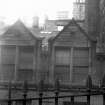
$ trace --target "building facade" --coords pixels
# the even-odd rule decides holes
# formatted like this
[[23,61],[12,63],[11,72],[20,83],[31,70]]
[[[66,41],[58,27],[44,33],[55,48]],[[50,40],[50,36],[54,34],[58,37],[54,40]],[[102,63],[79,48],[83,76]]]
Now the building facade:
[[[101,81],[104,74],[105,63],[104,58],[104,52],[99,52],[104,50],[102,40],[104,36],[103,34],[98,34],[104,32],[102,31],[97,30],[98,25],[96,15],[97,17],[96,9],[97,3],[92,3],[96,1],[94,0],[88,0],[88,5],[90,2],[91,6],[87,5],[88,12],[86,12],[87,14],[86,23],[88,32],[84,30],[84,28],[83,21],[77,21],[73,19],[67,22],[69,23],[64,26],[64,27],[62,31],[58,32],[56,36],[49,38],[48,42],[47,43],[45,39],[37,37],[23,24],[20,20],[18,21],[7,29],[0,37],[0,82],[9,83],[7,82],[12,81],[14,83],[20,83],[26,80],[31,84],[32,83],[39,83],[40,80],[44,80],[45,83],[49,84],[54,85],[56,79],[59,79],[60,83],[66,85],[79,85],[83,86],[86,84],[86,80],[88,75],[91,75],[94,86],[95,85],[99,86]],[[91,105],[102,105],[102,96],[92,96],[91,99]],[[12,90],[12,98],[23,98],[22,93],[23,92],[14,90],[13,92]],[[8,91],[4,90],[0,90],[0,98],[8,98]],[[37,91],[33,92],[32,91],[28,91],[28,96],[26,96],[30,98],[39,96]],[[84,97],[80,99],[78,98],[74,98],[77,102],[82,100],[86,103],[86,97]],[[70,100],[69,99],[63,100],[63,99],[59,101],[59,105],[64,103],[65,102],[70,102]],[[54,99],[50,104],[50,99],[43,103],[50,105],[51,104],[54,105]],[[47,92],[43,94],[46,96],[50,96],[55,94],[51,92]],[[59,94],[68,95],[73,94],[72,92],[70,93],[66,93],[64,92]],[[91,11],[90,8],[94,10],[96,11]],[[101,25],[103,31],[103,25]],[[31,103],[35,105],[35,102]],[[104,11],[103,7],[101,10]],[[102,22],[102,24],[104,20],[103,18]],[[102,4],[104,3],[100,3],[100,5]],[[31,86],[30,84],[29,89]]]
[[63,30],[53,39],[50,48],[51,46],[51,58],[52,56],[50,70],[52,71],[51,76],[52,74],[54,78],[58,78],[61,79],[62,82],[67,83],[85,84],[87,75],[90,74],[93,76],[93,80],[95,84],[99,83],[100,78],[101,80],[101,75],[103,74],[98,75],[99,73],[98,67],[96,67],[99,62],[97,61],[96,57],[95,44],[95,40],[84,31],[81,27],[75,20],[71,20],[67,26],[65,26]]
[[[6,83],[4,82],[9,83],[7,82],[11,81],[18,84],[23,82],[23,81],[27,80],[29,84],[30,84],[28,88],[32,88],[31,84],[38,84],[40,80],[44,80],[44,83],[52,85],[54,85],[56,79],[59,79],[60,83],[60,84],[67,85],[71,84],[75,86],[76,85],[78,85],[85,86],[87,77],[89,75],[91,75],[92,79],[94,85],[100,85],[100,80],[101,80],[104,73],[103,69],[99,69],[105,66],[103,65],[102,67],[102,64],[98,58],[97,60],[96,47],[96,40],[85,32],[81,26],[81,21],[78,22],[73,19],[66,25],[65,25],[63,30],[61,31],[54,37],[49,38],[48,43],[48,45],[44,44],[44,39],[37,38],[34,34],[29,31],[21,21],[18,21],[13,25],[6,30],[0,37],[0,49],[1,53],[0,66],[0,81]],[[101,96],[99,97],[95,96],[97,97],[91,97],[91,105],[102,104],[102,100]],[[12,90],[12,98],[22,98],[22,91]],[[38,97],[38,91],[33,92],[29,90],[28,93],[27,97],[31,98],[34,97]],[[1,95],[2,93],[1,99],[4,98],[8,98],[8,91],[2,90],[0,90]],[[59,101],[59,104],[63,104],[65,102],[70,102],[69,99],[64,99]],[[51,96],[55,94],[52,92],[47,92],[43,94],[45,95],[43,96]],[[54,100],[50,103],[50,99],[43,103],[46,104],[51,104],[54,105]],[[75,94],[71,92],[72,93],[61,92],[60,94],[66,95]],[[85,102],[86,102],[86,96],[81,99]],[[76,102],[80,101],[79,98],[75,98]],[[32,104],[37,104],[37,102],[32,102]]]
[[1,71],[0,80],[3,81],[18,81],[27,80],[31,81],[35,79],[36,78],[35,73],[38,66],[35,65],[38,65],[38,59],[39,49],[36,48],[40,48],[39,43],[40,41],[29,31],[21,21],[17,21],[16,23],[8,28],[6,32],[3,33],[0,37],[0,58],[1,56],[0,63],[0,67]]

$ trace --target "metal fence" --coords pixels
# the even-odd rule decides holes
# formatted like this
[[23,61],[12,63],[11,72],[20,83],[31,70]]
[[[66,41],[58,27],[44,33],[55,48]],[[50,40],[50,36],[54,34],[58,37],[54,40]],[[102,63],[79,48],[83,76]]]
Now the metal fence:
[[[37,87],[37,88],[34,89],[34,88],[29,89],[29,86],[27,81],[24,81],[22,88],[23,96],[23,98],[11,98],[11,93],[13,89],[12,83],[10,82],[9,81],[8,88],[8,99],[0,99],[0,103],[4,105],[31,105],[33,101],[35,101],[39,104],[37,105],[44,105],[45,102],[49,104],[51,104],[53,102],[54,105],[59,105],[60,104],[60,100],[67,99],[65,98],[70,99],[69,103],[68,101],[63,101],[63,104],[66,105],[94,105],[94,100],[92,99],[94,96],[98,96],[98,98],[96,100],[100,97],[101,97],[101,104],[99,102],[98,105],[104,105],[105,105],[105,75],[103,78],[102,82],[100,86],[95,86],[92,84],[92,80],[90,75],[89,74],[87,78],[86,85],[84,86],[75,86],[69,85],[71,86],[65,86],[63,87],[59,81],[60,80],[56,80],[55,83],[54,87],[52,89],[50,85],[46,85],[45,87],[45,85],[43,80],[40,81]],[[33,97],[29,98],[27,97],[27,93],[29,90],[34,91],[32,92],[37,91],[38,91],[38,97]],[[43,94],[43,93],[47,92],[45,93],[50,92],[51,92],[55,95],[45,96]],[[68,93],[73,93],[71,94],[67,94],[63,95],[59,94],[63,92]],[[81,99],[79,99],[80,97],[85,98],[85,101],[84,101]],[[76,101],[76,98],[79,98],[77,99],[82,101]],[[16,87],[15,87],[15,89],[20,89]],[[48,88],[45,88],[46,86]],[[46,100],[51,100],[49,101]],[[20,90],[21,92],[21,89]]]

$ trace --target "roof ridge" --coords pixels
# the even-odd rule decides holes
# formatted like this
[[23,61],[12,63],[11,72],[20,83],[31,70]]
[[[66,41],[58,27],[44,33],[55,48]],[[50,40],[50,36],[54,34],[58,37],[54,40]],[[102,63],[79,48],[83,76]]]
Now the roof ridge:
[[15,22],[15,23],[10,26],[2,35],[6,35],[4,34],[8,33],[8,31],[13,29],[13,27],[14,27],[17,26],[15,27],[21,26],[32,36],[30,37],[37,39],[37,37],[33,35],[33,34],[25,24],[19,19],[16,21]]
[[55,41],[56,38],[59,37],[62,32],[68,27],[69,27],[69,25],[73,22],[84,34],[88,39],[94,42],[96,42],[96,41],[93,37],[89,37],[91,36],[78,24],[74,18],[72,18],[69,23],[65,26],[64,26],[63,30],[62,30],[57,34],[59,35],[57,35],[51,40]]
[[87,33],[76,21],[73,17],[73,20],[77,26],[84,34],[88,39],[94,42],[97,41]]

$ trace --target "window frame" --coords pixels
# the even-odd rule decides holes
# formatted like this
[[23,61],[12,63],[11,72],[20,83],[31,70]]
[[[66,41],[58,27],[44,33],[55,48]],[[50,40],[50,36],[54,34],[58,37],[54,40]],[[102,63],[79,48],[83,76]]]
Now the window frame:
[[[71,55],[70,60],[69,68],[70,74],[69,72],[70,78],[70,80],[68,81],[73,82],[74,77],[73,79],[74,75],[73,77],[74,74],[73,71],[74,73],[74,67],[76,67],[78,67],[77,66],[73,66],[75,65],[73,64],[74,60],[74,57],[73,59],[74,55],[74,50],[77,49],[83,50],[81,49],[86,50],[88,50],[88,58],[87,56],[88,60],[88,65],[86,66],[78,66],[79,67],[82,68],[88,68],[88,71],[86,72],[89,72],[89,65],[90,67],[89,62],[89,49],[91,48],[87,47],[79,47],[65,46],[67,47],[63,46],[54,46],[54,62],[56,60],[55,56],[56,57],[55,53],[56,54],[57,47],[59,49],[66,49],[64,50],[69,49],[71,54],[69,55]],[[56,65],[58,64],[54,63],[54,69],[55,71],[55,67],[58,66],[64,66],[64,65],[60,64],[62,65]],[[65,65],[65,67],[66,66],[68,65]],[[54,73],[54,75],[55,75],[55,74]],[[88,74],[87,73],[87,75],[88,75]]]

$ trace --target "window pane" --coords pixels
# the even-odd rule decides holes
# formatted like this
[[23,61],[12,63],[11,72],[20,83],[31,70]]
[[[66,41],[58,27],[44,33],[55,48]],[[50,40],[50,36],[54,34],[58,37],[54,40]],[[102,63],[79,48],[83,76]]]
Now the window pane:
[[55,58],[56,64],[59,65],[69,65],[70,63],[70,50],[68,49],[56,49]]
[[73,82],[80,83],[86,82],[85,81],[88,74],[88,67],[73,67]]
[[14,46],[1,46],[1,52],[0,56],[1,54],[0,58],[1,56],[0,63],[5,64],[15,64],[15,60],[16,52],[16,47]]
[[39,80],[42,79],[44,79],[45,82],[47,82],[49,78],[49,72],[45,70],[46,71],[42,70],[44,71],[38,71],[37,75],[38,75]]
[[88,48],[74,48],[73,59],[73,81],[77,83],[84,83],[86,79],[88,72],[89,67],[88,69],[89,63],[89,52]]
[[54,75],[56,80],[56,78],[57,78],[63,82],[66,82],[70,80],[70,67],[68,66],[55,66]]
[[19,68],[22,69],[32,69],[33,67],[33,57],[34,51],[33,47],[29,46],[31,47],[20,47],[19,54]]
[[6,80],[13,80],[14,78],[15,69],[15,65],[7,64],[2,64],[0,68],[1,68],[1,69],[0,73],[1,71],[0,77],[1,75],[1,79]]
[[74,49],[74,51],[73,55],[74,53],[73,58],[73,62],[74,66],[88,66],[89,64],[89,53],[88,49]]
[[21,81],[28,80],[32,80],[33,74],[33,70],[26,69],[28,70],[24,69],[26,70],[19,69],[18,72],[18,80]]
[[86,67],[73,67],[73,73],[78,74],[82,74],[83,75],[88,74],[88,66]]

